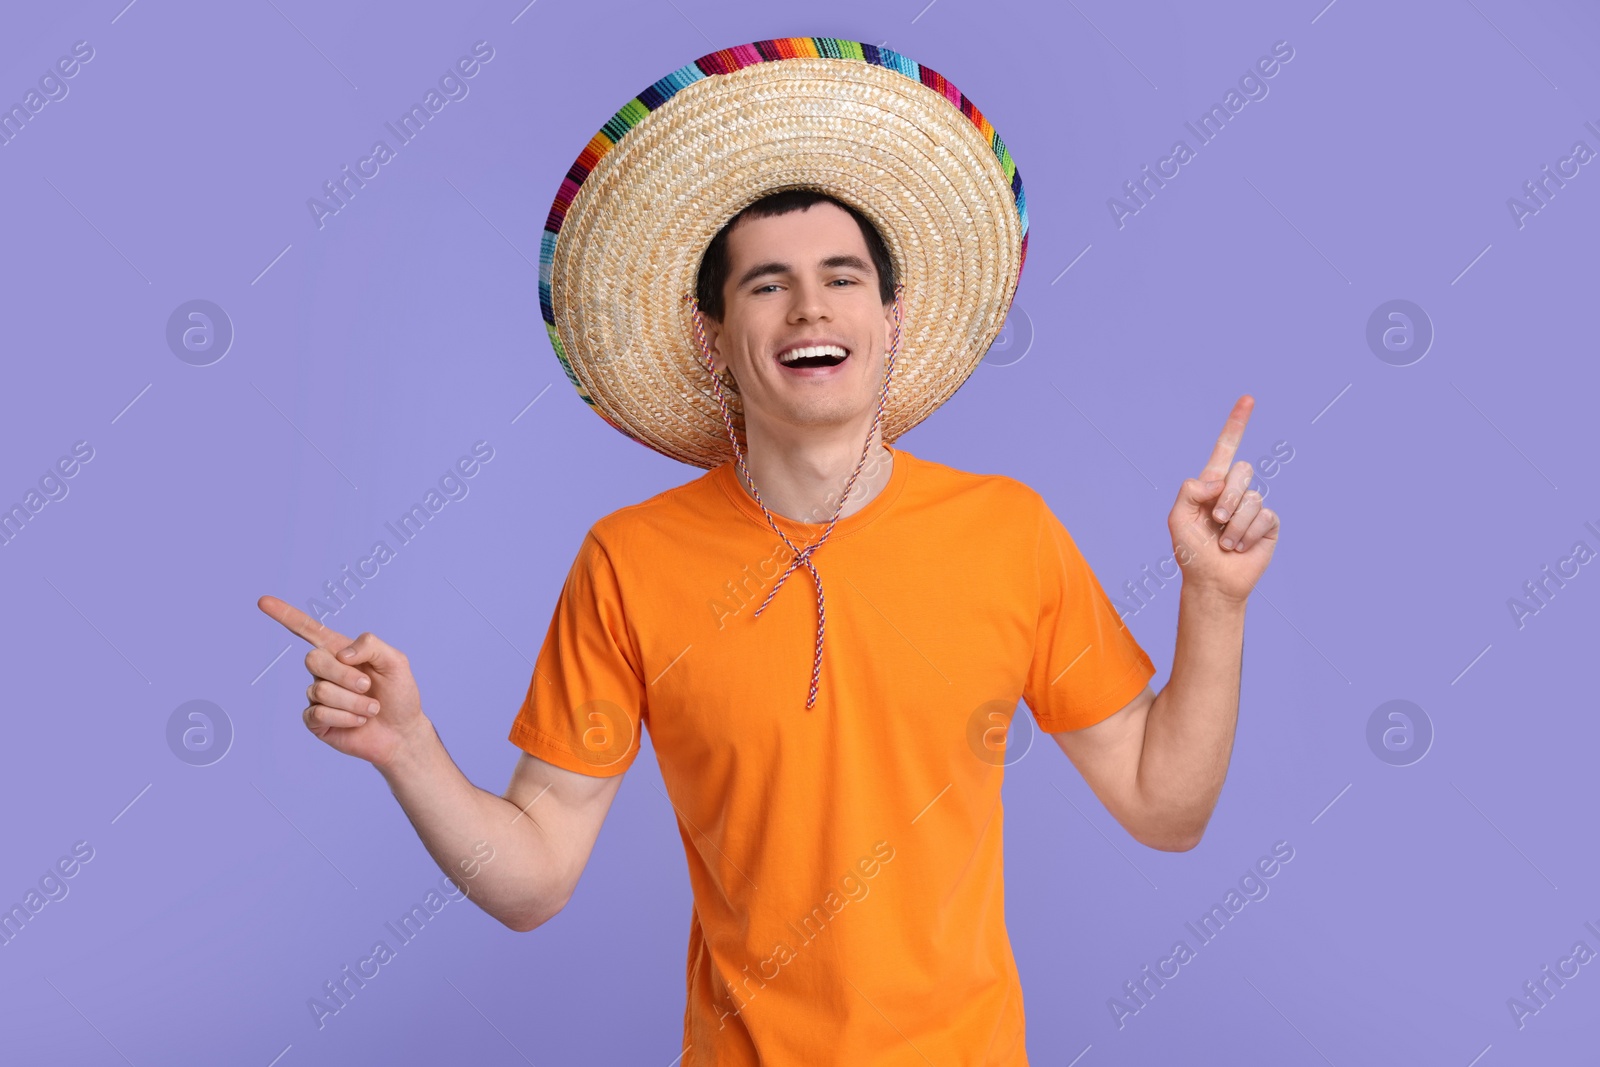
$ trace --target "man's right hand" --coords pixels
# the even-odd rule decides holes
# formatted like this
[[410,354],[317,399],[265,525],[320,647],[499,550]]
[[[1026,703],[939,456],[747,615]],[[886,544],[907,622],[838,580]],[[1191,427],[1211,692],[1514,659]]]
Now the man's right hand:
[[381,771],[393,763],[409,741],[430,727],[421,710],[420,695],[405,655],[367,631],[353,641],[278,598],[266,594],[258,600],[258,608],[313,646],[304,659],[313,680],[307,689],[308,704],[301,716],[310,731],[339,752],[371,762]]

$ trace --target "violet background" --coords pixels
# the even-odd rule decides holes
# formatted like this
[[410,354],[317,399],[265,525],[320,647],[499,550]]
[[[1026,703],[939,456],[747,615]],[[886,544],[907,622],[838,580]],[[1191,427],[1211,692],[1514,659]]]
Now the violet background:
[[[1600,868],[1594,845],[1596,576],[1588,565],[1520,629],[1506,603],[1600,524],[1594,433],[1599,164],[1590,163],[1519,229],[1506,202],[1581,139],[1600,150],[1600,13],[1576,2],[1029,4],[946,0],[769,8],[720,1],[417,3],[78,1],[9,6],[0,21],[0,104],[13,102],[80,39],[96,55],[0,154],[4,415],[0,422],[0,502],[10,505],[79,439],[96,455],[0,554],[6,699],[0,903],[16,902],[79,839],[96,855],[0,954],[0,1058],[9,1063],[131,1064],[418,1062],[671,1064],[680,1047],[690,893],[674,819],[647,751],[624,782],[575,899],[545,928],[518,936],[466,903],[452,903],[320,1031],[306,1003],[441,878],[379,776],[305,733],[303,646],[255,608],[266,591],[302,605],[480,439],[495,457],[331,624],[376,632],[408,653],[445,744],[473,782],[500,793],[519,753],[505,738],[582,532],[599,516],[698,475],[608,429],[572,393],[547,342],[535,294],[539,235],[561,175],[605,118],[651,81],[713,49],[769,37],[818,35],[884,43],[945,74],[988,115],[1018,161],[1029,201],[1031,252],[1006,333],[964,388],[899,445],[932,461],[1017,477],[1044,492],[1111,593],[1171,553],[1164,520],[1181,480],[1198,472],[1235,397],[1258,398],[1240,458],[1258,460],[1286,440],[1294,455],[1267,484],[1284,524],[1280,550],[1249,606],[1240,719],[1229,779],[1202,845],[1162,854],[1131,841],[1046,737],[1008,771],[1008,922],[1026,992],[1033,1063],[1211,1062],[1225,1053],[1277,1064],[1580,1064],[1596,1047],[1600,966],[1590,964],[1520,1030],[1505,1003],[1600,924]],[[469,86],[320,230],[305,204],[480,39],[496,51]],[[1159,957],[1277,840],[1296,852],[1256,901],[1119,1030],[1106,1002]],[[1295,58],[1120,230],[1106,202],[1281,39]],[[1379,359],[1364,338],[1369,315],[1395,297],[1421,305],[1437,333],[1425,358],[1402,368]],[[195,368],[167,347],[168,316],[197,297],[222,306],[236,334],[224,359]],[[222,707],[235,733],[225,758],[200,768],[176,759],[165,734],[175,708],[197,698]],[[1367,745],[1368,719],[1395,698],[1416,702],[1435,731],[1424,759],[1393,767]],[[1167,681],[1179,595],[1172,583],[1128,621]]]

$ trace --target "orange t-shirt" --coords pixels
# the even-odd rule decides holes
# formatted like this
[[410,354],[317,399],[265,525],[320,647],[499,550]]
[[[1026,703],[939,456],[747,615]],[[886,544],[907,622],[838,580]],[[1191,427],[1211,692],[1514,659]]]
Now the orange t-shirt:
[[[839,522],[813,557],[825,591],[825,634],[816,705],[807,711],[817,632],[817,593],[809,570],[797,566],[759,617],[753,615],[793,557],[738,480],[732,463],[596,521],[583,540],[556,607],[509,740],[534,756],[575,772],[604,776],[624,773],[639,751],[640,729],[648,729],[687,854],[694,901],[689,932],[683,1065],[1026,1065],[1023,995],[1005,923],[1002,848],[1003,731],[1022,698],[1046,733],[1088,727],[1129,703],[1155,673],[1152,662],[1124,625],[1068,533],[1037,492],[1013,478],[965,472],[892,448],[892,477],[877,498]],[[826,527],[773,518],[801,549]]]

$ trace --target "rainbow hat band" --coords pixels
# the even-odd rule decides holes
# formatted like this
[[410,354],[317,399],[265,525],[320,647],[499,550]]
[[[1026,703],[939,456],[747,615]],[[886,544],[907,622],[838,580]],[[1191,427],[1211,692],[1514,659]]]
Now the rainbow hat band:
[[[903,291],[903,334],[880,430],[890,443],[924,419],[966,381],[1003,327],[1027,253],[1027,212],[1020,175],[1004,143],[977,107],[942,75],[887,48],[831,38],[783,38],[722,49],[668,74],[626,103],[593,137],[567,173],[552,205],[541,243],[539,302],[556,355],[579,396],[618,431],[663,454],[707,470],[733,459],[733,448],[694,331],[691,295],[702,256],[712,239],[744,206],[787,187],[817,189],[858,209],[883,235]],[[742,437],[742,405],[736,393],[728,398]]]

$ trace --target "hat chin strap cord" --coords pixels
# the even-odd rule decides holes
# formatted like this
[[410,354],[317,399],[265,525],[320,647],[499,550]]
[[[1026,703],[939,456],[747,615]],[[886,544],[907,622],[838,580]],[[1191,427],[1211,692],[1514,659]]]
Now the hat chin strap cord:
[[813,578],[817,594],[817,629],[813,667],[806,709],[811,710],[816,702],[822,657],[825,625],[825,607],[822,581],[811,557],[830,535],[870,450],[871,442],[880,425],[901,333],[903,284],[897,284],[895,290],[895,329],[887,359],[877,407],[862,453],[828,524],[819,538],[803,548],[797,547],[777,525],[764,504],[750,474],[735,434],[730,411],[714,368],[714,360],[706,342],[698,300],[692,293],[685,296],[691,307],[696,337],[701,348],[739,469],[750,489],[752,495],[771,527],[793,554],[791,561],[753,615],[758,618],[790,574],[799,566],[805,566]]

